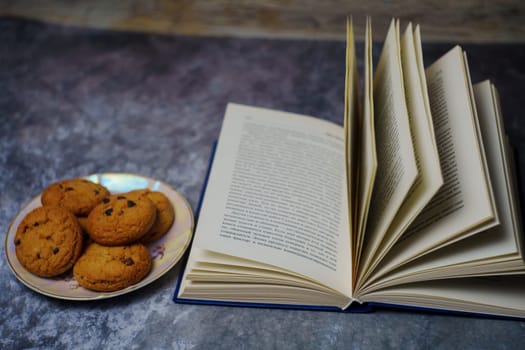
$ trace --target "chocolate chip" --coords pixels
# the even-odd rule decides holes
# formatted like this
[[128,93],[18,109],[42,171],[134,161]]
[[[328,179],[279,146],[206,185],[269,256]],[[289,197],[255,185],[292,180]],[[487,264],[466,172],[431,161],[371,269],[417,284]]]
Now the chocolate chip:
[[111,200],[110,199],[106,197],[105,198],[104,197],[102,201],[104,202],[102,203],[107,203]]
[[73,191],[75,189],[72,187],[66,187],[64,191],[67,191],[65,192],[69,191]]
[[40,259],[41,258],[40,253],[37,253],[36,255],[37,259]]
[[111,215],[113,211],[113,210],[114,209],[110,208],[104,211],[104,215],[108,216],[112,216]]
[[15,245],[20,245],[21,244],[21,240],[20,239],[16,239],[18,240],[15,240],[14,244],[15,242]]
[[100,192],[98,192],[100,191],[95,189],[94,191],[95,195],[99,195]]
[[40,223],[36,222],[32,225],[35,227],[39,226],[39,224]]
[[53,248],[53,252],[52,250],[53,254],[55,254],[56,255],[59,251],[59,249],[60,248],[57,247]]
[[129,201],[128,199],[127,206],[131,208],[132,207],[136,206],[136,203],[130,200]]
[[132,258],[126,257],[128,258],[124,258],[122,261],[125,265],[130,266],[134,264],[134,262]]
[[118,196],[117,199],[122,200],[122,199],[126,199],[126,197],[124,196]]

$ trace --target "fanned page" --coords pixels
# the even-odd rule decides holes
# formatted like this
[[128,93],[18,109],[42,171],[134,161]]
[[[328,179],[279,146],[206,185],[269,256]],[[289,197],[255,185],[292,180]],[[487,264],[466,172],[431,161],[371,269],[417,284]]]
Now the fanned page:
[[433,253],[423,256],[385,276],[364,291],[364,293],[395,285],[433,279],[492,274],[525,273],[525,266],[521,240],[523,235],[517,201],[515,197],[516,189],[513,182],[511,161],[508,157],[508,146],[505,142],[506,137],[501,116],[499,112],[499,104],[495,89],[489,81],[485,81],[474,86],[474,92],[480,125],[486,152],[489,169],[492,181],[500,224],[492,228]]
[[426,93],[426,79],[421,54],[418,59],[418,52],[421,52],[421,44],[418,28],[414,33],[410,22],[401,40],[401,58],[406,101],[418,172],[418,178],[392,223],[378,251],[381,259],[432,198],[443,184],[443,180],[433,125],[429,107],[428,95]]
[[373,257],[387,230],[412,187],[418,175],[405,97],[400,53],[399,32],[399,23],[393,20],[387,34],[374,79],[374,120],[378,161],[377,173],[382,175],[375,179],[370,209],[368,216],[362,258],[359,268],[359,279],[367,275],[367,269],[371,262]]
[[410,224],[428,203],[443,184],[443,178],[441,172],[437,147],[435,140],[431,116],[428,108],[428,97],[424,92],[427,86],[421,84],[424,71],[422,61],[418,59],[417,54],[421,49],[421,43],[418,35],[414,36],[411,23],[407,27],[401,41],[401,57],[406,103],[408,110],[409,121],[418,172],[418,177],[379,245],[375,254],[373,261],[369,266],[372,270],[391,248]]
[[[525,245],[522,222],[523,218],[521,214],[520,203],[518,194],[519,192],[516,167],[516,160],[514,157],[513,149],[508,136],[505,131],[501,109],[500,96],[495,86],[487,80],[484,84],[478,83],[475,91],[476,97],[476,105],[483,105],[487,114],[495,113],[498,127],[498,131],[501,135],[499,142],[502,153],[506,178],[507,192],[511,206],[513,224],[515,225],[514,234],[521,255],[525,262]],[[492,103],[483,103],[489,94],[484,87],[490,83]],[[491,105],[493,109],[488,109]]]
[[356,248],[357,246],[355,230],[352,219],[355,217],[356,205],[356,196],[357,170],[358,154],[356,151],[358,143],[358,135],[357,130],[362,124],[362,119],[360,121],[359,104],[357,64],[356,59],[353,26],[351,19],[347,19],[346,55],[345,93],[345,111],[344,118],[345,140],[345,156],[347,164],[347,180],[349,220],[350,223],[349,228],[352,241],[352,261],[354,261],[357,254]]
[[[424,66],[420,26],[416,24],[416,28],[414,32],[414,47],[415,51],[418,70],[418,75],[420,80],[421,92],[425,106],[426,114],[429,118],[428,122],[429,124],[429,130],[431,131],[434,142],[435,143],[436,138],[433,124],[432,115],[430,107],[430,103],[428,94],[427,83]],[[439,152],[438,157],[439,159]]]
[[431,108],[443,176],[444,184],[428,205],[412,224],[374,272],[372,280],[416,258],[476,233],[483,231],[498,224],[490,190],[485,165],[478,135],[477,124],[470,95],[470,84],[461,47],[456,46],[426,70]]
[[[336,124],[307,116],[233,104],[229,104],[226,111],[191,251],[180,290],[179,297],[257,302],[345,306],[351,299],[351,257],[345,161],[344,129]],[[236,264],[229,273],[223,270],[219,273],[203,266],[222,265],[216,259],[221,256],[235,257]],[[259,277],[259,283],[252,283],[259,270],[270,270],[272,274],[281,276],[281,283],[273,283]],[[192,281],[189,276],[197,269],[201,275],[207,271],[207,282]],[[285,283],[287,274],[295,276],[293,282]],[[243,268],[243,278],[239,279],[238,268]],[[298,287],[296,282],[302,280],[304,287]],[[315,290],[309,287],[312,283],[318,286]]]
[[374,122],[373,87],[373,82],[372,31],[370,18],[367,18],[366,27],[366,33],[364,59],[364,73],[363,104],[362,123],[358,125],[359,145],[357,151],[359,155],[358,162],[357,197],[357,215],[355,221],[357,222],[354,237],[356,235],[354,267],[354,279],[357,274],[357,268],[361,255],[367,218],[377,169],[377,157]]

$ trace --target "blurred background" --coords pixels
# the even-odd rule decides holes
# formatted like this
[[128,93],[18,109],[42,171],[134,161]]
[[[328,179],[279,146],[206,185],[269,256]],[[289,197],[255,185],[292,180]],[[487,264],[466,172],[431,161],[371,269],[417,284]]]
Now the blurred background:
[[[117,1],[95,0],[0,0],[0,15],[42,20],[48,22],[106,29],[205,36],[233,36],[273,38],[344,39],[344,19],[347,14],[353,14],[356,30],[363,29],[366,14],[372,16],[377,40],[381,40],[392,17],[400,18],[402,22],[414,21],[424,28],[424,42],[514,43],[525,43],[525,1],[521,0],[353,0],[286,0],[282,1],[246,0],[192,0],[121,0]],[[358,38],[362,38],[363,32],[357,32]]]

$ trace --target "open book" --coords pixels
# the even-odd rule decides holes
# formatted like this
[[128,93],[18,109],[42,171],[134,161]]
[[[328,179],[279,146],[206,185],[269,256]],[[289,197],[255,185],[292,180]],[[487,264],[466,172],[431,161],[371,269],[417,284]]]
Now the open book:
[[392,20],[374,74],[373,70],[371,23],[367,21],[362,90],[359,94],[352,23],[347,24],[346,86],[344,126],[312,117],[234,104],[228,104],[203,200],[192,247],[175,295],[175,301],[349,309],[374,303],[519,317],[525,317],[525,268],[521,224],[518,212],[512,156],[502,122],[497,91],[488,80],[471,86],[466,54],[457,46],[424,70],[419,27],[408,26],[401,35],[398,21]]

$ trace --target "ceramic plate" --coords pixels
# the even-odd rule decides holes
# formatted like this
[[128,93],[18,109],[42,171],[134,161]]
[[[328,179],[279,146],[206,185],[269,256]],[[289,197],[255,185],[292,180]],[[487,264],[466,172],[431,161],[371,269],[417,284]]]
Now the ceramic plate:
[[148,188],[153,191],[160,191],[168,197],[174,207],[176,216],[175,221],[169,232],[158,240],[148,245],[153,261],[152,269],[148,276],[138,283],[125,289],[112,292],[99,292],[91,291],[79,286],[71,272],[65,276],[57,278],[42,278],[30,273],[21,265],[16,256],[14,238],[18,225],[28,212],[41,205],[40,195],[34,198],[21,209],[14,218],[9,226],[5,241],[5,249],[8,263],[15,276],[24,284],[35,291],[48,296],[68,300],[93,300],[113,297],[131,292],[147,285],[159,278],[177,264],[190,244],[194,226],[194,220],[191,208],[186,199],[171,187],[165,183],[154,179],[132,174],[109,173],[105,174],[96,174],[84,177],[89,180],[103,185],[112,193],[119,193],[137,189]]

